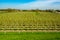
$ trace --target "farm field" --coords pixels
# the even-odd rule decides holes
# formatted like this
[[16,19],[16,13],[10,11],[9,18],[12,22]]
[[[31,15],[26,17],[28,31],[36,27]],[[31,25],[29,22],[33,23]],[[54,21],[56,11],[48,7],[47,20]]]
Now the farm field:
[[42,29],[43,30],[44,29],[49,30],[47,29],[54,30],[52,29],[56,30],[54,29],[59,30],[60,30],[60,14],[56,13],[46,12],[0,12],[0,30],[38,30]]
[[17,32],[11,32],[3,33],[5,32],[0,32],[0,40],[60,40],[60,35],[59,37],[60,33],[60,32],[19,32],[21,33]]

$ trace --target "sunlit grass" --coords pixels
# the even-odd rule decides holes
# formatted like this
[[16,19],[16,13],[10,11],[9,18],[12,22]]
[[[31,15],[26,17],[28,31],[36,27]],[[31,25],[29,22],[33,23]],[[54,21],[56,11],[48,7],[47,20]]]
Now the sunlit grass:
[[0,13],[0,28],[42,28],[40,27],[44,28],[42,27],[46,28],[50,28],[48,27],[53,28],[60,28],[60,14],[47,12],[38,12],[40,13],[32,12],[9,12],[11,13],[7,12],[9,13]]
[[19,32],[21,33],[17,32],[11,32],[3,33],[5,32],[0,32],[0,40],[60,40],[60,35],[59,37],[60,33],[60,32]]

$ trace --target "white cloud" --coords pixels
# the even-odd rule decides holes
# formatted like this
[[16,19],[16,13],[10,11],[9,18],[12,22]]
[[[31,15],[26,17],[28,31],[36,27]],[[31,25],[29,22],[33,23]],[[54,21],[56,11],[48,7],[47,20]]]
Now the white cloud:
[[60,5],[52,5],[52,3],[56,2],[60,2],[59,0],[48,0],[42,1],[38,0],[36,1],[24,4],[18,5],[18,8],[23,9],[51,9],[49,8],[54,9],[59,9]]

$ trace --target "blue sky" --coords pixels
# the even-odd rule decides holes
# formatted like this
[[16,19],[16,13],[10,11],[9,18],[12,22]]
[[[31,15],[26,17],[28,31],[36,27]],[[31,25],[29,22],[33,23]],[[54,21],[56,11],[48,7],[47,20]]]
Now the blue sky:
[[9,8],[22,9],[60,9],[60,0],[0,0],[0,9]]
[[18,4],[22,3],[26,3],[31,2],[36,0],[0,0],[0,3],[13,3],[11,4],[16,3],[20,3]]

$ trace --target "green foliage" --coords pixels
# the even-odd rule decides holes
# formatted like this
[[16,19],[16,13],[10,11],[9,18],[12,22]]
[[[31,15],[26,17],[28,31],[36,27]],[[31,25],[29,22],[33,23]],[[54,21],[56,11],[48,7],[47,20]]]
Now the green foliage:
[[59,37],[60,33],[60,32],[19,32],[21,33],[17,32],[11,32],[3,33],[5,32],[0,32],[0,40],[60,40],[60,35]]

